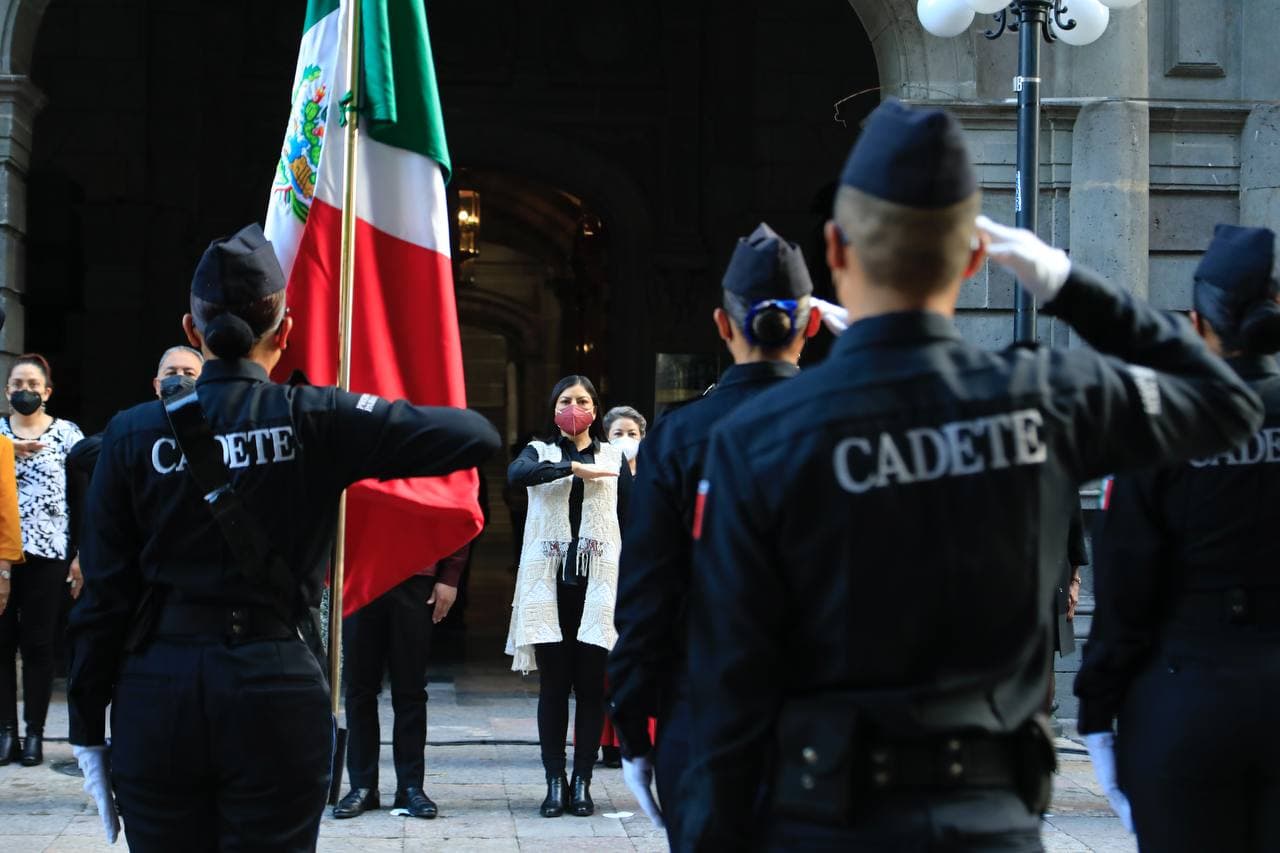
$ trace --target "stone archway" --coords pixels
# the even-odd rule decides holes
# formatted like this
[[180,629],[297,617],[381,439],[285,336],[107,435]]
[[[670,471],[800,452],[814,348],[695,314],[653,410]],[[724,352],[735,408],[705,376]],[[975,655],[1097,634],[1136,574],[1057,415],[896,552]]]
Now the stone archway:
[[872,43],[881,77],[882,94],[916,101],[929,100],[950,101],[971,100],[977,97],[977,62],[973,32],[964,37],[946,39],[931,37],[919,23],[910,4],[895,0],[848,0],[861,21]]
[[[458,121],[450,124],[450,145],[453,150],[466,153],[466,166],[479,170],[494,169],[516,174],[563,190],[581,198],[609,229],[610,331],[618,350],[647,351],[650,345],[651,325],[647,286],[654,280],[652,219],[643,194],[621,168],[587,146],[551,132],[470,121]],[[609,365],[615,386],[629,399],[643,401],[653,393],[653,363],[630,360]]]

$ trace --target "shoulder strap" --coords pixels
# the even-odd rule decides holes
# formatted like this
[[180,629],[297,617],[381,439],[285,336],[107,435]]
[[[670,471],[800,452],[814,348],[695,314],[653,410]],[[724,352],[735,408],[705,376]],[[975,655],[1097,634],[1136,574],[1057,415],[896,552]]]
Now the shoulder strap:
[[187,469],[203,494],[203,501],[213,516],[243,575],[251,581],[272,589],[287,621],[292,621],[295,585],[287,566],[271,546],[270,541],[258,520],[252,515],[232,485],[223,458],[221,446],[214,436],[199,400],[197,392],[193,391],[171,399],[165,403],[165,411],[179,448],[187,462]]

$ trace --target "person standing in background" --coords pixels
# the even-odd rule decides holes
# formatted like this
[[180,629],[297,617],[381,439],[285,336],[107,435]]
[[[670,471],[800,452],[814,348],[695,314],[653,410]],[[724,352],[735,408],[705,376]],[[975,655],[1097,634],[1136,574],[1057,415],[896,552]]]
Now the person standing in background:
[[[44,356],[26,353],[16,359],[7,378],[11,415],[0,420],[0,434],[13,442],[16,459],[16,476],[25,560],[21,568],[12,572],[10,601],[0,619],[0,733],[0,746],[10,747],[0,758],[5,764],[19,759],[23,766],[35,766],[43,762],[43,732],[52,691],[54,639],[65,588],[69,585],[72,598],[79,597],[82,581],[78,563],[70,552],[66,467],[67,454],[84,436],[75,423],[49,415],[44,408],[53,391],[50,368]],[[20,649],[23,661],[24,719],[27,731],[20,752],[17,747],[16,654]]]
[[[7,609],[11,598],[13,566],[24,562],[21,533],[21,522],[17,491],[14,446],[8,437],[0,435],[0,620]],[[21,747],[17,734],[16,709],[10,725],[0,725],[0,767],[9,764],[20,754]],[[4,326],[5,312],[0,307],[0,330]]]
[[[614,614],[623,518],[631,480],[631,470],[620,450],[599,440],[599,397],[593,384],[584,376],[572,375],[561,379],[552,390],[545,433],[531,442],[508,467],[508,484],[528,489],[529,502],[506,650],[513,658],[513,671],[541,670],[537,725],[548,791],[539,811],[545,818],[560,817],[568,807],[578,817],[594,813],[590,784],[604,717],[605,660],[615,641]],[[565,741],[568,725],[570,692],[576,697],[573,780],[566,779]]]
[[380,807],[378,782],[379,734],[378,697],[382,688],[384,672],[389,673],[394,719],[392,741],[397,785],[392,810],[408,816],[434,820],[439,808],[424,792],[427,721],[427,671],[433,628],[451,612],[471,547],[470,542],[455,553],[411,577],[344,619],[343,642],[346,717],[349,729],[347,763],[351,789],[332,810],[336,819],[348,819]]

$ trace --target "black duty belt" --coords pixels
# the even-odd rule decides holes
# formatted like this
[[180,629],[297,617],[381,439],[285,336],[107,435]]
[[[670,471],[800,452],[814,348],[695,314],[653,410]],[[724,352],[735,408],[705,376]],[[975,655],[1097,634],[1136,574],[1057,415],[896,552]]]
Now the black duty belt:
[[1176,626],[1202,629],[1227,626],[1269,628],[1280,628],[1280,587],[1236,587],[1207,590],[1191,590],[1183,592],[1174,603],[1170,620]]
[[191,603],[166,603],[161,610],[155,630],[155,637],[213,640],[240,643],[272,639],[284,639],[298,636],[296,629],[286,624],[272,607],[261,605],[196,604]]
[[859,750],[853,763],[855,788],[872,792],[886,792],[907,789],[931,789],[965,787],[1013,788],[1019,779],[1016,753],[1010,737],[983,735],[958,735],[917,741],[871,742],[864,751]]

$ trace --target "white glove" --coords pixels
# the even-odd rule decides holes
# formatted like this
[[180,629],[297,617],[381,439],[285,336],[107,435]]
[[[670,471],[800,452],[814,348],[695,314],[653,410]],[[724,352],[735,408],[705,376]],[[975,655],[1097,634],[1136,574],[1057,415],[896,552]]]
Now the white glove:
[[1021,284],[1039,301],[1048,301],[1054,298],[1065,282],[1070,272],[1071,263],[1065,252],[1046,244],[1029,230],[1001,225],[980,214],[975,221],[977,228],[988,239],[987,253],[993,260],[1013,273]]
[[654,799],[652,791],[653,767],[650,758],[646,756],[633,759],[622,759],[622,773],[625,784],[635,797],[642,809],[657,829],[663,829],[665,826],[660,809]]
[[84,777],[83,790],[95,801],[108,843],[115,844],[120,830],[120,822],[116,805],[111,789],[109,774],[109,752],[106,744],[95,746],[74,746],[73,751]]
[[828,330],[837,337],[848,328],[848,312],[842,306],[811,296],[811,304],[819,309],[822,321]]
[[1110,732],[1096,732],[1084,736],[1085,743],[1098,783],[1103,790],[1113,810],[1121,820],[1126,830],[1132,834],[1134,830],[1129,801],[1118,785],[1114,741],[1114,734]]

